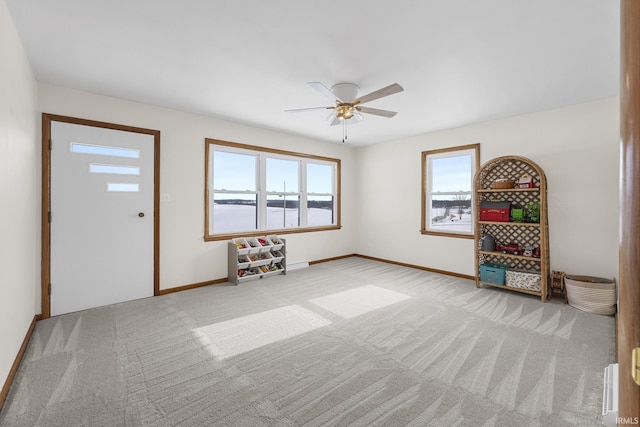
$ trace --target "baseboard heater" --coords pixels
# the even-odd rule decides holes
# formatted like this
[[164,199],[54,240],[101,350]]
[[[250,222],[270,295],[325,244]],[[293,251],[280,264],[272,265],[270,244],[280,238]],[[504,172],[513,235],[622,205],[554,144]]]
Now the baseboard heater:
[[309,262],[307,261],[301,261],[292,263],[287,262],[286,268],[289,272],[295,270],[309,267]]
[[603,424],[608,427],[614,427],[617,425],[618,413],[618,400],[619,394],[618,375],[618,363],[608,365],[604,370],[603,397],[603,403],[602,412]]

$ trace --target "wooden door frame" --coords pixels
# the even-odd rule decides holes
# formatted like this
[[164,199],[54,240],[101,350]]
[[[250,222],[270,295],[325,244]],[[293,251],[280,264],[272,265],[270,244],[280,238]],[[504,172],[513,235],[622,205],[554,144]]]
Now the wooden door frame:
[[624,420],[630,420],[630,424],[637,423],[640,416],[640,385],[636,384],[632,377],[632,350],[640,345],[640,324],[638,312],[640,305],[640,216],[640,142],[640,0],[621,0],[620,7],[621,30],[620,41],[621,60],[620,65],[620,134],[621,138],[620,207],[619,286],[619,303],[617,321],[617,358],[619,365],[619,416]]
[[160,221],[159,217],[160,163],[160,131],[91,120],[46,113],[42,113],[42,173],[41,252],[41,307],[42,319],[50,318],[51,239],[51,122],[60,122],[152,135],[154,139],[154,211],[153,238],[154,242],[153,255],[153,296],[159,295],[159,227]]

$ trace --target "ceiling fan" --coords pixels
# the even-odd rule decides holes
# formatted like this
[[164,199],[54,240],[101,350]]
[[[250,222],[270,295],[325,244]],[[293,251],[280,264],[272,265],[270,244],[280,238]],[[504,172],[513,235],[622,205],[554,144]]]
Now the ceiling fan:
[[[333,110],[326,119],[331,126],[342,123],[346,127],[347,121],[356,122],[363,120],[362,113],[375,115],[390,118],[395,116],[397,112],[362,106],[362,104],[403,91],[403,87],[397,83],[395,83],[360,97],[356,97],[359,88],[356,84],[350,83],[340,83],[333,86],[329,89],[323,84],[319,82],[309,82],[308,85],[324,95],[336,104],[332,106],[285,110],[285,112],[304,112],[318,110]],[[343,143],[346,138],[346,130],[343,134]]]

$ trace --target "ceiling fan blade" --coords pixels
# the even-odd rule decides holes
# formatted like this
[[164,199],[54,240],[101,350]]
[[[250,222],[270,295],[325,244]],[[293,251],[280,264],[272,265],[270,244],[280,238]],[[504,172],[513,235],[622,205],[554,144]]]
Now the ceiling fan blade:
[[294,109],[284,110],[286,112],[293,112],[291,113],[303,112],[319,110],[333,109],[336,107],[330,106],[328,107],[315,107],[298,109]]
[[387,96],[400,92],[404,90],[402,86],[397,83],[395,83],[388,86],[375,91],[351,101],[351,105],[360,104],[364,103]]
[[328,88],[323,84],[319,82],[308,82],[307,84],[321,93],[325,96],[330,99],[334,102],[338,102],[342,103],[345,101],[343,101],[339,98]]
[[390,118],[394,117],[397,113],[397,112],[392,111],[373,108],[367,107],[356,106],[355,108],[360,112],[379,116]]

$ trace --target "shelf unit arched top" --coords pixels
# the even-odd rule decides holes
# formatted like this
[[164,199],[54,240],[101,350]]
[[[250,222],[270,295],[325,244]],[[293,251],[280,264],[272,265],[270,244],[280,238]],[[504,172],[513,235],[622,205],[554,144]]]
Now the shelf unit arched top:
[[535,187],[543,191],[547,189],[546,177],[543,170],[534,162],[528,158],[517,156],[504,156],[495,158],[482,165],[476,174],[474,180],[474,187],[479,190],[494,190],[492,187],[493,182],[500,179],[511,179],[516,180],[523,175],[527,174],[533,177]]

